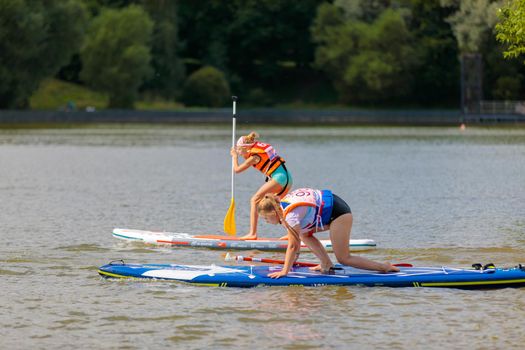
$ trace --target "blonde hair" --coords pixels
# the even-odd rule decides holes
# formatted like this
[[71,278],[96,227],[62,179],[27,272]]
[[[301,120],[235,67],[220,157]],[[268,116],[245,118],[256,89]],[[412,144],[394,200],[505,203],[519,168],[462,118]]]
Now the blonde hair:
[[269,194],[265,194],[263,198],[261,199],[257,205],[258,209],[258,212],[267,212],[276,211],[281,219],[282,219],[282,214],[280,206],[280,198],[275,194],[267,193]]
[[258,211],[260,213],[262,212],[267,213],[275,211],[279,219],[280,223],[288,229],[292,231],[299,237],[299,233],[285,221],[284,214],[282,209],[280,205],[280,198],[277,194],[269,193],[264,195],[263,199],[261,199],[257,205]]
[[259,139],[259,135],[257,132],[253,131],[247,135],[244,136],[244,142],[248,144],[254,143]]

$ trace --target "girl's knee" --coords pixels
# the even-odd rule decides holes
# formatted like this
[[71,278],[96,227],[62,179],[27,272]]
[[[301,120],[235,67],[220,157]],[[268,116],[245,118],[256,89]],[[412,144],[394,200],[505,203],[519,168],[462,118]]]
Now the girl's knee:
[[345,255],[336,256],[336,260],[338,261],[338,263],[345,265],[351,257],[351,255],[349,254]]

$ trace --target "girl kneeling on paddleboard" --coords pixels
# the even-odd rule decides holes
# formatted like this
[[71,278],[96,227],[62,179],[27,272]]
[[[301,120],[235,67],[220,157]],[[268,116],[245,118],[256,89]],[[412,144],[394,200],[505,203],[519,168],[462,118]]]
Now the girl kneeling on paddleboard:
[[357,268],[385,272],[396,272],[400,270],[389,263],[380,263],[350,254],[349,247],[350,235],[353,221],[353,217],[350,208],[346,202],[328,190],[319,190],[307,188],[301,188],[291,192],[281,200],[277,196],[270,194],[265,195],[258,205],[258,212],[269,224],[282,224],[288,231],[288,244],[284,265],[281,271],[268,274],[269,277],[278,278],[287,275],[299,254],[301,241],[305,243],[308,247],[321,261],[320,265],[310,269],[329,273],[334,266],[328,254],[318,239],[313,236],[314,233],[329,230],[333,251],[339,263]]
[[[236,148],[232,148],[230,153],[234,161],[234,169],[235,173],[243,172],[251,166],[260,171],[266,176],[266,181],[252,197],[250,202],[251,206],[250,211],[250,233],[240,238],[245,239],[257,239],[257,224],[258,220],[257,203],[262,199],[265,194],[272,193],[278,196],[284,196],[290,189],[292,185],[292,177],[285,165],[285,161],[278,155],[275,150],[270,144],[264,143],[258,141],[259,136],[256,132],[252,132],[248,135],[242,136],[237,141]],[[238,155],[244,157],[246,161],[239,165],[238,160]]]

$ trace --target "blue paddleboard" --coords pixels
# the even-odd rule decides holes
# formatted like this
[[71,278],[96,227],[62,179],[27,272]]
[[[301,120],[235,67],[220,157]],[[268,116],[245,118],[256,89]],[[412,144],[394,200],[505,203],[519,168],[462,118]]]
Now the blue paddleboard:
[[393,287],[441,287],[471,289],[480,289],[514,287],[525,287],[525,267],[520,265],[510,268],[465,269],[446,267],[400,267],[400,272],[385,274],[338,265],[333,274],[323,274],[319,272],[310,271],[308,267],[294,267],[287,276],[276,279],[269,278],[266,274],[281,270],[281,265],[254,265],[250,266],[242,265],[220,266],[165,264],[128,264],[121,261],[115,261],[99,268],[99,274],[108,278],[136,278],[170,280],[210,286],[231,287],[282,286],[310,286],[347,285]]

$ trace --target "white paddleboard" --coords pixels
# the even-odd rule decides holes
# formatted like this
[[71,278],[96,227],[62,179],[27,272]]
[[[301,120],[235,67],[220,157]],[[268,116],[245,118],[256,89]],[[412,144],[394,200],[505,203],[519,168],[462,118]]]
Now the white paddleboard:
[[[194,235],[187,233],[148,231],[142,230],[116,228],[112,231],[114,237],[128,241],[142,242],[148,244],[181,247],[197,247],[215,249],[238,250],[284,251],[287,249],[287,241],[276,238],[259,238],[256,240],[243,240],[238,237],[222,235]],[[351,251],[362,251],[376,248],[376,244],[374,240],[368,239],[351,239],[349,246]],[[330,240],[319,240],[327,251],[332,251],[332,244]],[[301,247],[301,251],[308,251],[308,248],[302,242]]]

